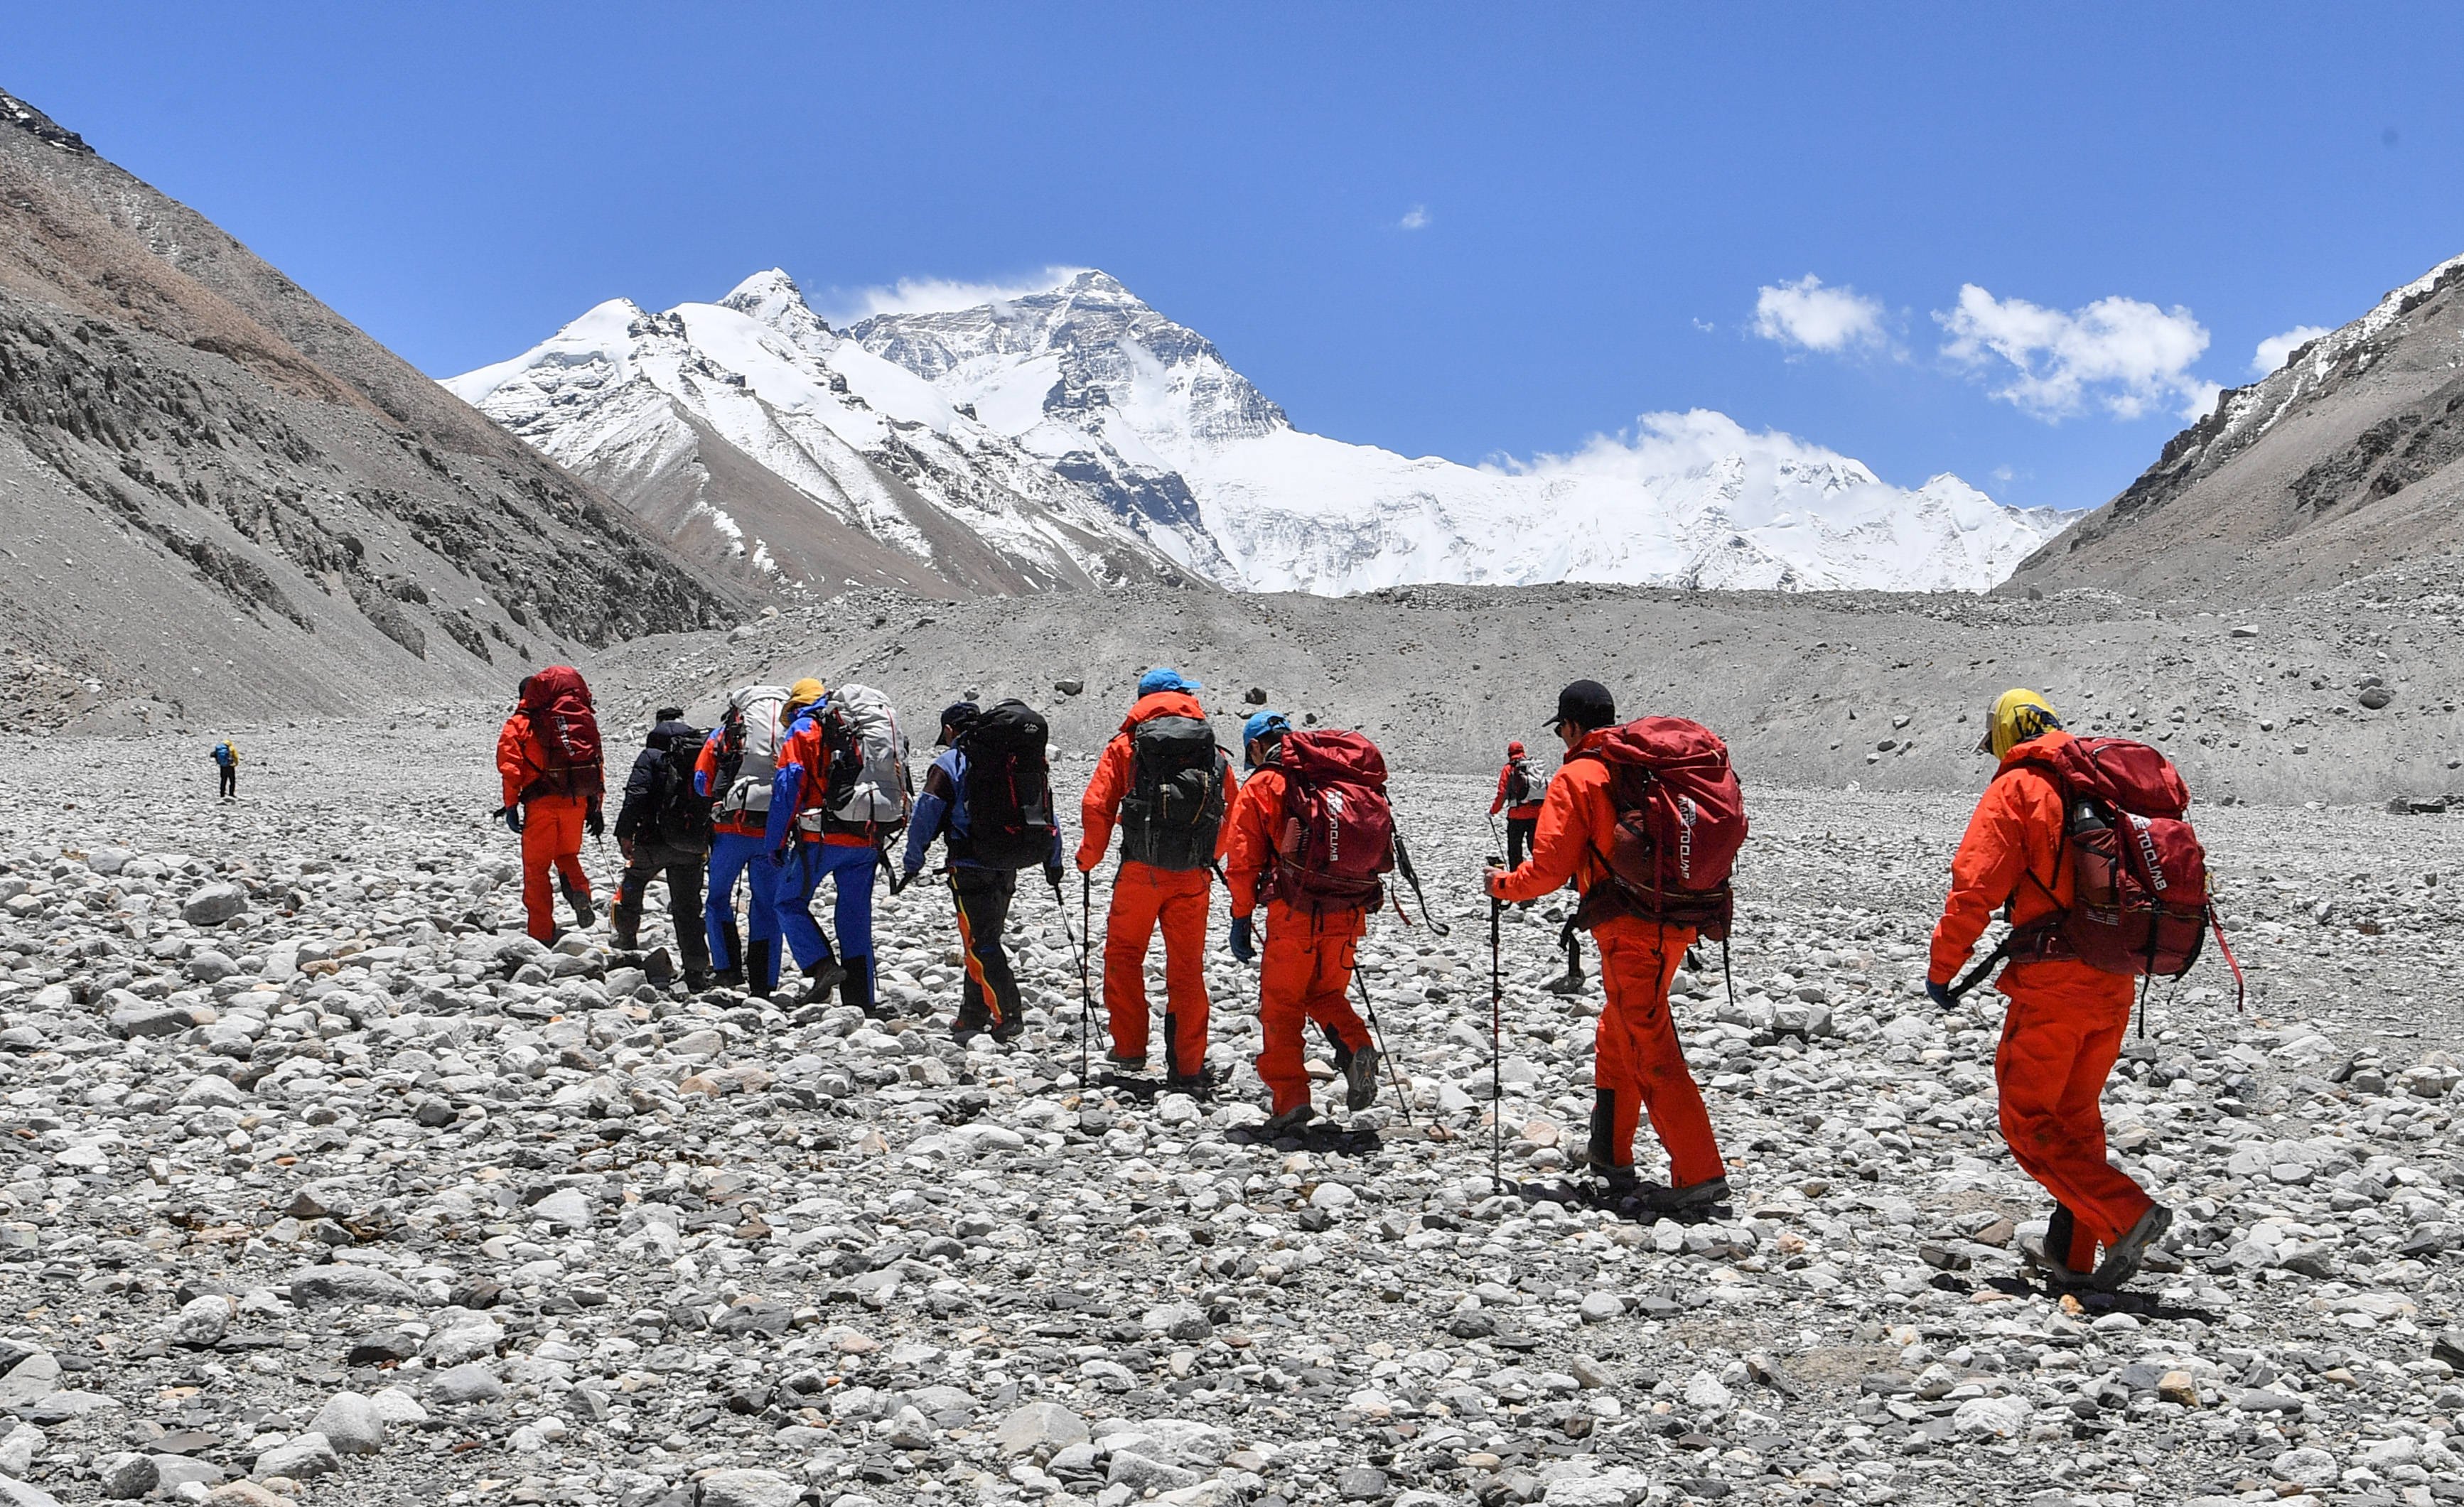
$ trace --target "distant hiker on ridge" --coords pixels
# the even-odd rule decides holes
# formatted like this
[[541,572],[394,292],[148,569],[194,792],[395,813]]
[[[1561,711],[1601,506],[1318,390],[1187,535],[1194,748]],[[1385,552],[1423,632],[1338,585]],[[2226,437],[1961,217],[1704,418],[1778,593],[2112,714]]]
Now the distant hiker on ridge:
[[215,746],[211,753],[211,758],[218,768],[219,783],[219,798],[228,800],[235,799],[235,779],[239,759],[235,745],[231,740],[226,739]]
[[1506,813],[1507,867],[1520,867],[1534,834],[1548,785],[1548,776],[1532,768],[1521,741],[1510,741],[1507,748],[1507,761],[1500,773],[1497,791],[1488,813],[1493,817],[1502,810]]

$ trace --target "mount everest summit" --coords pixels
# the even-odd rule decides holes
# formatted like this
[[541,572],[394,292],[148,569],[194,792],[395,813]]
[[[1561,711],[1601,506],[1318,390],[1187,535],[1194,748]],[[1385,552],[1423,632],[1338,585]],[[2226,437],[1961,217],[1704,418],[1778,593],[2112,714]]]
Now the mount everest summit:
[[553,459],[605,488],[692,555],[744,573],[829,590],[876,583],[961,596],[1199,578],[1231,589],[1340,594],[1410,583],[1517,584],[1574,580],[1730,588],[1986,590],[2077,515],[2004,507],[1949,474],[1911,491],[1885,484],[1861,463],[1782,434],[1751,432],[1717,412],[1646,415],[1631,438],[1596,438],[1577,452],[1478,468],[1305,433],[1199,334],[1165,317],[1102,272],[1079,272],[1049,291],[954,311],[879,314],[838,331],[815,314],[783,271],[753,275],[722,299],[652,314],[623,298],[600,304],[522,356],[445,381],[445,385]]

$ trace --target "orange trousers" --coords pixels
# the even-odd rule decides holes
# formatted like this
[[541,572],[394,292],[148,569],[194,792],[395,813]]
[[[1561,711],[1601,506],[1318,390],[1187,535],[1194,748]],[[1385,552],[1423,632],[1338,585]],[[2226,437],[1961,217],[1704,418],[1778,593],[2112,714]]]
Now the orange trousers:
[[1204,954],[1212,877],[1208,871],[1173,871],[1125,860],[1116,875],[1109,907],[1104,954],[1104,995],[1114,1051],[1122,1057],[1144,1058],[1149,1048],[1149,1017],[1143,961],[1159,922],[1163,934],[1166,968],[1165,1044],[1168,1072],[1175,1077],[1197,1074],[1204,1064],[1211,1012],[1204,972]]
[[1673,1022],[1668,997],[1671,981],[1697,933],[1631,917],[1617,917],[1595,928],[1606,1000],[1595,1036],[1595,1097],[1590,1151],[1595,1166],[1632,1166],[1637,1126],[1645,1111],[1670,1160],[1670,1184],[1681,1188],[1726,1174],[1702,1094],[1686,1064]]
[[2134,1180],[2109,1164],[2100,1098],[2127,1027],[2133,997],[2132,980],[2067,960],[2013,965],[1996,984],[2010,1001],[1995,1061],[2001,1129],[2016,1162],[2073,1215],[2071,1252],[2052,1252],[2075,1271],[2093,1270],[2096,1245],[2111,1245],[2145,1212],[2153,1201]]
[[591,889],[580,855],[588,805],[587,797],[573,796],[541,796],[524,803],[521,841],[524,904],[528,934],[543,943],[552,941],[557,930],[556,897],[549,877],[553,867],[568,885],[587,896]]
[[1347,1055],[1370,1043],[1370,1031],[1348,1001],[1357,944],[1366,929],[1364,912],[1339,909],[1314,917],[1277,902],[1269,902],[1261,962],[1261,1017],[1264,1048],[1254,1062],[1260,1078],[1271,1089],[1273,1113],[1280,1114],[1310,1102],[1310,1085],[1305,1069],[1304,1022],[1314,1021],[1340,1040]]

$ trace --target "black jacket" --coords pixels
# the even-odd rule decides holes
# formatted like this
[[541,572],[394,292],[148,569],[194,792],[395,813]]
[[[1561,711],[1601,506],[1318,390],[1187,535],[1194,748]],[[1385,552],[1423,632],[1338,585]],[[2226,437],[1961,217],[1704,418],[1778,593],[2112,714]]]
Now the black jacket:
[[658,723],[649,734],[644,749],[638,753],[626,784],[623,801],[614,828],[618,840],[661,841],[653,806],[656,774],[671,746],[680,746],[697,753],[704,736],[702,732],[679,720]]

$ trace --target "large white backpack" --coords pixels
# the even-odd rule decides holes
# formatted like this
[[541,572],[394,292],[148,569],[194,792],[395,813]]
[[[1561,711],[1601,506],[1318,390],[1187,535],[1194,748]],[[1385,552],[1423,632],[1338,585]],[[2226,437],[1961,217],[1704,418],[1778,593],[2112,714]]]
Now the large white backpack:
[[[738,814],[765,815],[770,805],[778,749],[788,732],[781,719],[789,693],[787,687],[768,686],[746,687],[732,694],[730,710],[722,724],[721,773],[729,778],[714,813],[720,820]],[[728,760],[736,759],[732,776],[728,772]]]
[[825,777],[836,776],[829,792],[832,801],[825,810],[806,811],[800,819],[809,827],[818,827],[825,813],[830,821],[865,827],[875,833],[895,830],[908,821],[913,787],[908,767],[909,746],[892,705],[882,691],[858,684],[845,684],[832,691],[828,706],[844,747],[855,755],[842,770],[836,757]]

